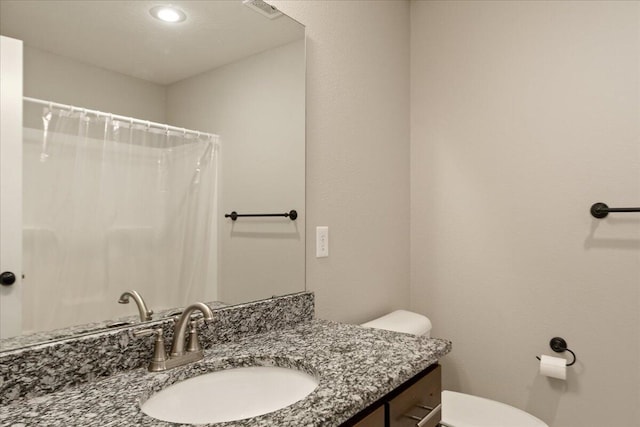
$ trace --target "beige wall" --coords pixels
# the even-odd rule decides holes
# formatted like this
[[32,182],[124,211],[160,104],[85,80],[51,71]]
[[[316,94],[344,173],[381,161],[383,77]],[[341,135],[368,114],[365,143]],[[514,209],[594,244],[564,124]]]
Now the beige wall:
[[[271,1],[274,5],[307,26],[307,273],[307,288],[316,293],[317,317],[357,323],[396,308],[411,308],[430,316],[434,324],[434,335],[454,340],[454,352],[444,360],[446,387],[497,399],[532,412],[554,427],[634,426],[640,424],[640,294],[640,224],[636,216],[615,215],[604,221],[593,220],[586,211],[593,202],[602,200],[614,205],[637,205],[640,199],[639,130],[640,13],[636,2],[414,2],[411,6],[412,40],[409,44],[409,2],[400,1]],[[554,335],[563,335],[580,358],[564,384],[537,375],[535,355],[549,352],[547,341]],[[315,228],[318,224],[330,226],[330,258],[315,259]],[[411,191],[411,241],[409,223],[409,187]],[[409,81],[412,94],[409,114]]]
[[[214,219],[219,222],[219,268],[212,267],[219,272],[218,299],[227,303],[240,303],[304,290],[305,238],[305,145],[305,48],[303,40],[263,52],[171,85],[167,87],[167,120],[174,125],[220,134],[220,185],[221,191],[218,214]],[[287,212],[295,208],[299,214],[297,221],[258,218],[233,221],[223,218],[223,214],[235,211],[240,213]]]
[[[411,7],[411,236],[411,308],[431,317],[435,335],[453,340],[453,352],[444,361],[444,387],[493,398],[529,411],[554,427],[640,426],[638,407],[640,396],[640,217],[636,214],[618,214],[601,221],[588,215],[591,204],[601,200],[613,206],[637,206],[640,202],[640,66],[640,2],[426,2],[416,1]],[[539,376],[535,355],[554,353],[547,347],[550,337],[563,336],[578,356],[578,363],[569,370],[566,383]]]
[[[409,225],[408,218],[409,196],[409,99],[409,6],[408,2],[386,1],[365,2],[357,1],[324,2],[320,1],[272,1],[276,7],[307,26],[307,232],[307,289],[315,292],[317,317],[340,321],[360,322],[407,304],[409,284]],[[315,226],[329,225],[330,257],[315,259]]]
[[31,47],[24,46],[24,95],[51,101],[162,123],[165,123],[165,90],[163,86],[83,63]]

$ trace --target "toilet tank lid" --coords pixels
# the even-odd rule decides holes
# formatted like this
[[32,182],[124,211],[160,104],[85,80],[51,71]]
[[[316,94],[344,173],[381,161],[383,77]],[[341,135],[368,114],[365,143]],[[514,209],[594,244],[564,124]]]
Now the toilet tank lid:
[[397,310],[388,314],[363,324],[361,326],[373,328],[381,329],[418,335],[424,335],[429,336],[432,326],[431,321],[425,316],[406,310]]

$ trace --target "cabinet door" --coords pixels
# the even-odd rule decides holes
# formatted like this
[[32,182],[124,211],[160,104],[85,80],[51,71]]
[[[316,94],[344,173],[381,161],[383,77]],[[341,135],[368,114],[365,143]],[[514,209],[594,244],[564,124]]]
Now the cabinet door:
[[434,370],[401,393],[387,404],[389,416],[389,427],[436,427],[441,419],[441,367],[438,365]]
[[354,423],[354,427],[385,427],[385,408],[383,404],[380,407],[363,419],[355,424]]

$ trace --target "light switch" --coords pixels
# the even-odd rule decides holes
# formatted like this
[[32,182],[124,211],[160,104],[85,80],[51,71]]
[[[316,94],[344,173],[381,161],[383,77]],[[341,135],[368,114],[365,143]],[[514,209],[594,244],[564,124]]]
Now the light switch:
[[328,226],[316,226],[316,258],[326,257],[330,256],[329,255],[329,231]]

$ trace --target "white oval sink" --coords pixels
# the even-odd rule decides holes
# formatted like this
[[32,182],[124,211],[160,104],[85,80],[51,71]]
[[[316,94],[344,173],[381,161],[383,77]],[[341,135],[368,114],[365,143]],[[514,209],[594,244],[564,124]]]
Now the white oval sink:
[[228,369],[201,375],[176,383],[152,395],[141,407],[143,413],[160,420],[177,423],[204,424],[239,420],[265,414],[288,406],[306,397],[317,387],[318,382],[313,376],[297,370],[278,367],[257,366]]

